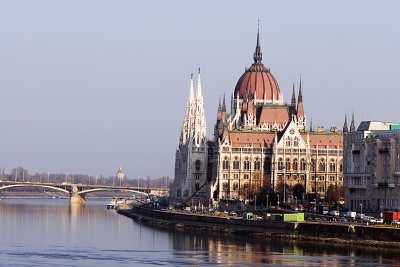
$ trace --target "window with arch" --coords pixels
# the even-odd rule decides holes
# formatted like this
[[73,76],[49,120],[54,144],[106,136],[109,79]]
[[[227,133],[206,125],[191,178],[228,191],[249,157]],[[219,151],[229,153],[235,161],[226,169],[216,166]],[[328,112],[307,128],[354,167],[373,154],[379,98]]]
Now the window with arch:
[[240,163],[237,157],[235,157],[233,163],[233,169],[240,169]]
[[228,187],[228,183],[223,183],[223,190],[228,190],[229,186]]
[[283,170],[284,169],[284,165],[283,160],[284,159],[280,158],[278,160],[278,170]]
[[261,163],[259,159],[260,158],[256,158],[254,164],[254,170],[258,170],[257,171],[261,169]]
[[296,171],[298,170],[298,161],[299,160],[295,159],[293,161],[293,170]]
[[234,184],[233,182],[233,189],[234,191],[238,191],[239,187],[239,184],[235,182]]
[[225,157],[223,161],[223,170],[228,170],[229,168],[229,161],[227,157]]
[[306,171],[306,163],[305,159],[301,159],[300,162],[300,170],[302,171]]
[[316,160],[315,159],[311,159],[311,169],[312,171],[316,171]]
[[201,167],[201,161],[200,160],[196,160],[195,163],[195,169],[196,171],[200,171]]
[[250,162],[248,158],[249,157],[246,157],[243,163],[244,163],[244,170],[250,170]]
[[325,171],[325,163],[324,159],[321,159],[319,163],[319,171]]
[[341,160],[339,167],[340,165],[339,169],[340,167],[340,172],[344,171],[343,170],[343,163]]
[[287,171],[291,170],[291,162],[289,158],[287,160],[286,158],[285,164],[285,168]]
[[335,159],[332,159],[329,164],[329,171],[332,172],[336,172],[336,164],[334,160]]
[[264,162],[264,172],[270,172],[271,170],[271,159],[268,157],[267,157]]
[[286,142],[286,146],[291,146],[291,139],[292,138],[288,137],[287,136],[286,140],[285,144]]
[[294,137],[293,144],[294,147],[298,147],[299,145],[299,138],[298,137]]

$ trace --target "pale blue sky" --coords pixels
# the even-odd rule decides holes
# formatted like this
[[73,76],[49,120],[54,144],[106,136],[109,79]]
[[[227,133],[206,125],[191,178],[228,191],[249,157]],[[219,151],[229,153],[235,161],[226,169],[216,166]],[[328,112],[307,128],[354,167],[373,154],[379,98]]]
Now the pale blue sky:
[[260,38],[264,64],[270,67],[288,103],[290,98],[292,83],[302,77],[305,113],[315,126],[342,126],[345,113],[355,112],[357,123],[364,119],[372,119],[400,121],[398,108],[400,83],[400,1],[133,1],[52,1],[36,1],[0,0],[0,164],[8,173],[13,167],[22,166],[33,172],[43,171],[110,175],[115,173],[121,163],[129,178],[173,176],[174,160],[187,97],[190,73],[201,66],[203,90],[207,118],[208,134],[211,138],[220,94],[230,95],[245,68],[251,66],[256,40],[257,22],[260,18]]

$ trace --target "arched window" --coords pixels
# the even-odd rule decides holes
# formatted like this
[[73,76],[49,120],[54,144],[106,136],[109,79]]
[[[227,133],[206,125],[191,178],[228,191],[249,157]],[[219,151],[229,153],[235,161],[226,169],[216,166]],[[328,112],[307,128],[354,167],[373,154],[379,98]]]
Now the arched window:
[[311,169],[312,171],[316,171],[316,160],[315,159],[311,159]]
[[291,162],[289,158],[287,159],[286,160],[285,164],[285,168],[287,171],[291,170]]
[[244,170],[250,170],[250,162],[247,156],[244,161]]
[[343,164],[341,160],[340,165],[340,172],[344,171],[343,170]]
[[233,169],[240,169],[240,163],[237,157],[235,157],[233,163]]
[[329,171],[332,172],[336,172],[336,164],[334,160],[335,159],[332,159],[329,164]]
[[268,157],[267,157],[264,162],[264,172],[270,172],[271,170],[271,159]]
[[291,146],[291,138],[289,137],[287,137],[286,142],[286,146]]
[[325,163],[324,159],[321,159],[319,163],[319,171],[325,171]]
[[278,160],[278,170],[283,170],[284,168],[283,160],[284,159],[280,158]]
[[229,161],[227,157],[225,157],[223,161],[223,170],[228,170],[229,168]]
[[299,138],[298,137],[294,137],[293,145],[294,147],[298,147],[299,145]]
[[300,170],[302,171],[306,171],[306,161],[303,159],[301,159],[300,162]]
[[236,191],[239,189],[239,184],[235,182],[234,184],[233,182],[233,190]]
[[260,170],[261,166],[261,164],[258,157],[257,159],[256,157],[254,164],[254,170],[258,170],[256,171]]
[[228,183],[223,183],[223,190],[228,190],[229,186],[228,188]]
[[201,161],[200,160],[196,160],[195,163],[195,169],[196,171],[200,171],[201,167]]
[[293,170],[296,171],[298,170],[298,161],[299,160],[295,159],[293,161]]

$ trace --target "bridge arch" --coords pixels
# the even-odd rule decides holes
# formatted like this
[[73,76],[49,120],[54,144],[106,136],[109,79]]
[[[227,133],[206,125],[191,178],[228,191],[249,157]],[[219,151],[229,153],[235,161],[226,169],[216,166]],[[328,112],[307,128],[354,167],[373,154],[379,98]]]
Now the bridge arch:
[[0,187],[0,191],[10,188],[21,187],[38,187],[51,189],[62,192],[69,194],[71,192],[67,190],[62,188],[47,185],[31,184],[25,184],[27,185],[21,184],[15,184],[13,185],[8,185],[2,186]]
[[87,195],[85,194],[94,192],[103,191],[123,191],[130,192],[146,196],[150,195],[149,194],[149,193],[137,190],[129,189],[117,189],[99,188],[93,188],[95,189],[91,189],[80,191],[77,193],[80,195]]

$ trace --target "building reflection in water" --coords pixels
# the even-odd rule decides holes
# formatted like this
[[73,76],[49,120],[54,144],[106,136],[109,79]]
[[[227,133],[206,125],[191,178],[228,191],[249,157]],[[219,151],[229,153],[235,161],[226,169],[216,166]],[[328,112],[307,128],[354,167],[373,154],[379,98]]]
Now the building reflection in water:
[[[350,265],[357,266],[366,266],[370,264],[376,266],[377,261],[383,265],[394,266],[400,266],[400,255],[392,250],[344,246],[345,245],[326,244],[307,242],[296,242],[277,240],[257,239],[250,237],[244,237],[228,236],[220,234],[204,234],[204,235],[180,232],[173,232],[171,238],[175,255],[181,257],[188,257],[192,260],[200,262],[206,261],[215,264],[221,264],[236,265],[242,263],[249,263],[268,264],[288,266],[346,266]],[[187,253],[190,251],[194,253]]]

